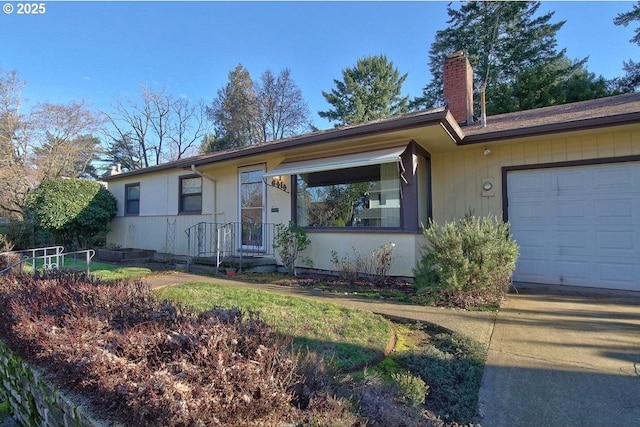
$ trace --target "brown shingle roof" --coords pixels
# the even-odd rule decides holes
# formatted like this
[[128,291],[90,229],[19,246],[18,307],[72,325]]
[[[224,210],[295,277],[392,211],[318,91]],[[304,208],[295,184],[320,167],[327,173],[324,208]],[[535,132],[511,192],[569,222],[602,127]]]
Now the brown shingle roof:
[[559,132],[610,125],[616,125],[640,121],[640,92],[560,105],[510,113],[487,117],[487,127],[483,128],[479,122],[462,128],[464,135],[463,144],[468,144],[508,138],[530,136],[539,134]]

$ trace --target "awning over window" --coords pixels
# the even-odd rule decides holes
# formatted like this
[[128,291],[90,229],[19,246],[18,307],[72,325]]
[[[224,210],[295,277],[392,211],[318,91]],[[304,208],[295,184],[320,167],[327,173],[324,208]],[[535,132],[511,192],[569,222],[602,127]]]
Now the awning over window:
[[400,156],[405,150],[407,146],[398,147],[381,150],[318,159],[295,162],[285,162],[265,173],[263,177],[268,177],[288,175],[293,175],[356,167],[397,162],[401,161]]

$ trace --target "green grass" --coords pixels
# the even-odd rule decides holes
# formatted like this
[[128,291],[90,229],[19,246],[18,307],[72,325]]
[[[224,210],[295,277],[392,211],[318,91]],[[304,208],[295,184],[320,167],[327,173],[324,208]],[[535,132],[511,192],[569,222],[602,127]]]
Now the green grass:
[[137,279],[148,275],[152,272],[149,268],[139,267],[122,267],[111,265],[112,264],[96,263],[92,262],[90,266],[91,275],[102,280],[114,280]]
[[429,393],[425,402],[426,407],[442,419],[462,424],[473,423],[476,414],[479,390],[487,354],[486,347],[470,338],[435,325],[416,323],[398,324],[398,342],[395,351],[375,368],[383,378],[388,379],[395,373],[405,371],[421,378],[429,387]]
[[339,368],[347,370],[362,366],[381,356],[392,335],[391,323],[381,316],[369,312],[346,308],[334,304],[314,301],[302,298],[280,295],[259,290],[207,283],[194,283],[158,290],[159,298],[174,300],[204,311],[215,307],[228,308],[238,308],[246,312],[258,312],[261,319],[274,327],[280,332],[293,337],[295,343],[302,348],[308,347],[312,350],[318,351],[333,360]]
[[[127,267],[123,267],[118,265],[107,263],[91,261],[90,266],[90,271],[91,275],[101,280],[114,280],[137,279],[150,274],[151,270],[147,268],[131,266]],[[66,269],[84,271],[86,270],[86,263],[84,259],[75,259],[69,256],[65,258],[64,264],[61,268]],[[31,272],[33,269],[31,262],[27,261],[24,266],[25,272]],[[43,260],[36,260],[36,269],[41,270],[43,265]]]

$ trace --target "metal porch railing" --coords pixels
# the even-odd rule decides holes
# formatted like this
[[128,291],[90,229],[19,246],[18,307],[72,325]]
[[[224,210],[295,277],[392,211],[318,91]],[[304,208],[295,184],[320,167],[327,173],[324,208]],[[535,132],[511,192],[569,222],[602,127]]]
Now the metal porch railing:
[[5,274],[18,266],[22,274],[23,270],[24,263],[31,264],[32,273],[36,271],[40,268],[44,270],[61,269],[65,268],[65,261],[69,258],[84,260],[86,274],[90,275],[90,263],[96,252],[92,249],[69,252],[64,252],[64,246],[51,246],[46,247],[6,252],[0,253],[0,257],[5,256],[18,255],[20,260],[0,271],[0,274]]
[[200,222],[184,230],[188,240],[188,255],[190,259],[203,257],[215,259],[216,268],[219,268],[222,263],[233,259],[242,264],[243,258],[259,256],[273,256],[275,252],[273,247],[276,225],[269,223],[254,224],[234,222],[221,224],[215,223]]

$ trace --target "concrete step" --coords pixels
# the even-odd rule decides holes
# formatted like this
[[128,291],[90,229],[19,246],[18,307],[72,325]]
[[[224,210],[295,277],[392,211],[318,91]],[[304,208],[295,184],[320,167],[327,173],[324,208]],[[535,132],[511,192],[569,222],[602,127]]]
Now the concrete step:
[[[240,257],[238,256],[234,257],[226,257],[219,267],[222,272],[228,268],[234,267],[243,272],[255,273],[262,272],[275,272],[277,269],[277,263],[275,259],[268,257],[246,256]],[[216,261],[216,257],[196,257],[191,260],[191,269],[204,269],[208,270],[212,269],[215,273]]]

